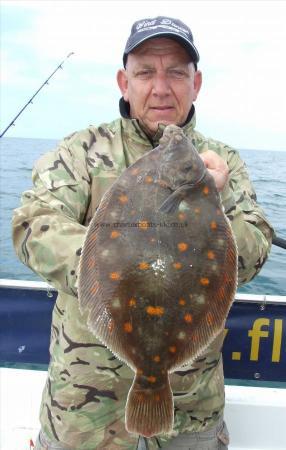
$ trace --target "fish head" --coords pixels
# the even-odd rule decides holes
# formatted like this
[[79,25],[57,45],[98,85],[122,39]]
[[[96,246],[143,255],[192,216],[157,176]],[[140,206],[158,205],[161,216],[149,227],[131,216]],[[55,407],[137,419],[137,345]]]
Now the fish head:
[[162,153],[160,169],[159,168],[160,178],[166,185],[173,190],[175,190],[184,185],[196,185],[203,177],[206,170],[205,166],[196,149],[189,138],[186,136],[181,128],[175,125],[168,125],[165,129],[162,137],[160,140],[160,148]]

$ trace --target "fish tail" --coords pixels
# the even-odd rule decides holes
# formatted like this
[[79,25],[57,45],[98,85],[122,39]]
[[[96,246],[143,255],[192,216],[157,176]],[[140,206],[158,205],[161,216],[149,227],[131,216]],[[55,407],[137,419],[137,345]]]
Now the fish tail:
[[146,437],[150,437],[157,434],[170,432],[173,428],[174,416],[174,409],[173,398],[168,375],[166,372],[166,377],[157,389],[144,389],[139,382],[139,376],[137,373],[128,395],[126,407],[126,416],[125,418],[126,428],[128,432],[138,434]]

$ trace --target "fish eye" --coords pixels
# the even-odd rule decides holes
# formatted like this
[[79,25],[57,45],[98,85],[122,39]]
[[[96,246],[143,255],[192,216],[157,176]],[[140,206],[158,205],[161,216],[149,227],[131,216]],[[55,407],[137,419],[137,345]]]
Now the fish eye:
[[193,169],[193,168],[192,164],[190,164],[182,168],[182,171],[186,173],[187,173]]

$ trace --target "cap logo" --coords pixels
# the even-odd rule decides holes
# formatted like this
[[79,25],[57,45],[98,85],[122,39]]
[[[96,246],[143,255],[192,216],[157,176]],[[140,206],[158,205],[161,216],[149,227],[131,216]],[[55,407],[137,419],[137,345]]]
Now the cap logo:
[[160,20],[155,19],[150,21],[145,20],[140,22],[136,25],[136,31],[140,32],[158,28],[165,28],[178,33],[182,33],[188,36],[190,34],[188,30],[178,25],[171,20],[166,18],[164,18]]
[[156,22],[156,18],[155,20],[149,21],[143,21],[138,23],[136,27],[136,30],[140,30],[143,26],[144,28],[146,27],[153,26]]

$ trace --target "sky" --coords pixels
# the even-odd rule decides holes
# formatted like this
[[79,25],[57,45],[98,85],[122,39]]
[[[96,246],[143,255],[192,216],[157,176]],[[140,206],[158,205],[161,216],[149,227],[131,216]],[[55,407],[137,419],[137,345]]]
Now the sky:
[[[240,149],[286,150],[286,26],[286,1],[241,0],[207,1],[165,1],[53,0],[2,0],[0,5],[1,31],[1,66],[0,127],[1,133],[26,103],[63,60],[65,62],[27,108],[7,133],[5,137],[22,137],[60,139],[74,131],[84,128],[91,124],[99,125],[119,117],[118,102],[121,95],[116,82],[116,71],[122,67],[122,54],[133,22],[143,18],[164,15],[181,19],[191,27],[200,56],[199,68],[203,75],[203,86],[196,103],[197,129],[206,136],[214,138]],[[70,51],[75,53],[65,60]]]

